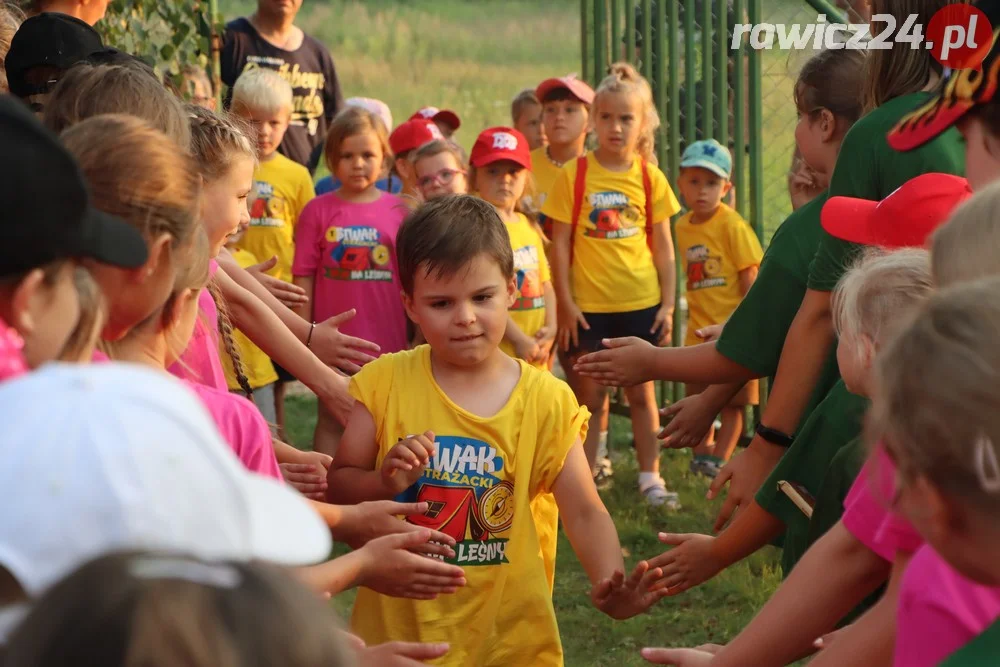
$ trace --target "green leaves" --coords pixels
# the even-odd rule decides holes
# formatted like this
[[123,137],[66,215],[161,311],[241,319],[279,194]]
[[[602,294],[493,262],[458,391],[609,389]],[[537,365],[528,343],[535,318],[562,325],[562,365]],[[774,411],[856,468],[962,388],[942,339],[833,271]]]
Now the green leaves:
[[107,45],[140,57],[154,68],[160,76],[179,84],[183,66],[194,65],[207,69],[212,58],[211,47],[212,30],[221,35],[223,28],[220,16],[209,16],[210,4],[202,0],[112,0],[104,20],[95,25]]

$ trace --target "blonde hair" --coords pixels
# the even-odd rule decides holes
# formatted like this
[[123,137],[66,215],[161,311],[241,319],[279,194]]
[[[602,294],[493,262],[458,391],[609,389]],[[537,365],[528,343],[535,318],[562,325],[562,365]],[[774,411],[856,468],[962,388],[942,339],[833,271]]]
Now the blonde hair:
[[14,5],[0,0],[0,94],[9,92],[9,88],[4,61],[9,50],[11,42],[21,23],[24,19],[23,13]]
[[74,273],[74,282],[80,304],[80,316],[76,326],[66,343],[59,357],[62,361],[74,363],[90,362],[105,323],[107,311],[103,293],[87,269],[77,266]]
[[516,125],[521,116],[529,106],[542,106],[535,93],[535,90],[530,88],[523,90],[516,95],[512,101],[511,106],[511,111],[512,123]]
[[[924,48],[913,49],[906,45],[896,42],[888,49],[871,50],[868,54],[861,99],[866,113],[895,98],[922,90],[930,81],[933,74],[943,74],[942,65],[932,56],[933,52]],[[928,26],[932,18],[938,11],[951,4],[967,4],[966,0],[872,0],[872,16],[889,13],[897,19],[897,25],[901,25],[910,15],[917,15],[916,26]],[[886,28],[885,24],[872,22],[872,34],[878,34]]]
[[932,272],[936,284],[940,287],[952,284],[1000,274],[1000,255],[996,252],[1000,241],[1000,183],[994,183],[977,192],[954,212],[948,222],[937,229],[931,237]]
[[115,215],[139,230],[148,241],[166,233],[172,237],[174,248],[186,246],[199,226],[200,180],[196,163],[167,136],[142,119],[129,115],[107,114],[84,120],[62,133],[62,143],[76,159],[88,185],[92,204],[98,210]]
[[899,321],[916,305],[926,299],[932,289],[929,253],[924,249],[908,248],[888,252],[872,248],[866,251],[838,282],[832,298],[833,317],[835,329],[839,337],[851,340],[862,335],[878,347],[889,339]]
[[106,65],[94,66],[87,63],[81,63],[69,69],[56,86],[46,104],[43,120],[49,128],[58,133],[88,118],[105,114],[125,114],[141,118],[165,134],[186,151],[190,144],[191,134],[182,103],[154,77],[138,67],[119,65]]
[[648,81],[638,73],[633,66],[624,61],[610,65],[608,75],[600,83],[595,92],[593,107],[595,111],[599,106],[601,98],[608,94],[619,93],[638,96],[642,106],[642,112],[640,136],[635,151],[647,162],[654,165],[658,162],[655,153],[655,134],[660,125],[660,119],[653,98],[652,90]]
[[45,665],[99,664],[111,667],[168,667],[181,664],[190,667],[244,667],[248,665],[281,665],[285,667],[350,667],[357,664],[338,630],[340,626],[328,606],[284,569],[261,563],[211,562],[180,555],[148,553],[109,554],[83,565],[47,591],[11,638],[7,653],[8,664],[24,667],[41,667]]
[[329,171],[336,176],[336,168],[340,158],[341,145],[346,138],[367,132],[373,132],[377,137],[383,153],[383,160],[382,171],[388,170],[393,161],[393,155],[389,142],[389,133],[380,116],[359,106],[347,106],[336,115],[331,124],[327,136],[324,148],[324,157]]
[[877,391],[869,419],[869,437],[882,439],[904,478],[924,477],[947,494],[962,498],[993,514],[1000,508],[1000,470],[997,447],[1000,442],[1000,351],[1000,278],[990,278],[952,287],[936,292],[888,347],[877,364]]
[[258,68],[245,71],[237,79],[232,90],[232,102],[231,107],[235,113],[243,114],[256,110],[264,113],[275,114],[283,110],[292,111],[293,107],[293,91],[289,82],[275,70],[268,68]]
[[449,153],[454,157],[458,166],[468,172],[469,167],[467,158],[462,147],[448,139],[435,139],[423,145],[411,152],[409,159],[414,166],[422,159],[432,157],[444,153]]
[[225,175],[237,159],[244,157],[257,161],[257,151],[254,143],[251,139],[248,125],[237,116],[226,112],[218,113],[196,105],[189,104],[185,106],[191,129],[191,151],[198,163],[201,175],[208,181],[213,181]]

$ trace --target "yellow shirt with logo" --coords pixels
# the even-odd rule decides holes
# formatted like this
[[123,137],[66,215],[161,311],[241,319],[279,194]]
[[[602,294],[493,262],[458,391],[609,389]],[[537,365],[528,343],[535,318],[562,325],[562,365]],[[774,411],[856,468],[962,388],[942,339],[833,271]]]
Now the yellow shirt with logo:
[[271,159],[260,163],[254,174],[255,187],[251,195],[250,210],[250,225],[237,245],[264,261],[273,256],[278,258],[276,266],[268,272],[272,276],[290,282],[292,278],[291,268],[294,257],[294,229],[302,209],[315,195],[313,184],[308,169],[276,152]]
[[[653,307],[661,302],[659,279],[646,238],[646,209],[641,162],[638,157],[627,172],[613,172],[603,168],[591,152],[587,157],[588,162],[584,194],[574,240],[574,257],[571,269],[571,287],[576,304],[583,312],[602,313],[628,312]],[[563,167],[542,209],[543,214],[562,224],[572,224],[577,159]],[[680,206],[663,173],[654,164],[646,166],[650,175],[654,224],[663,223],[680,210]]]
[[687,281],[688,324],[685,345],[693,345],[702,342],[694,333],[699,328],[724,322],[739,305],[743,297],[740,287],[739,272],[759,265],[763,255],[760,243],[749,224],[735,210],[721,203],[714,215],[704,223],[693,223],[691,211],[680,218],[675,227],[677,251],[681,258]]
[[[270,358],[258,347],[251,342],[241,331],[233,329],[233,341],[239,350],[245,373],[251,388],[256,389],[276,382],[278,377]],[[230,390],[242,390],[235,376],[232,361],[220,341],[220,355],[227,383]],[[258,263],[258,258],[251,253],[238,248],[231,248],[230,253],[239,266],[244,269]]]
[[574,443],[585,436],[590,413],[578,404],[569,387],[549,373],[519,362],[521,377],[503,409],[487,419],[466,411],[449,398],[432,377],[430,346],[425,345],[412,350],[386,355],[368,364],[352,378],[349,392],[369,410],[374,419],[378,449],[376,470],[399,439],[431,429],[436,435],[435,453],[421,479],[396,499],[430,504],[427,514],[406,519],[410,522],[447,533],[456,539],[456,556],[448,561],[464,568],[467,584],[455,593],[424,602],[383,596],[367,588],[359,589],[352,616],[352,630],[370,645],[390,641],[449,642],[449,654],[430,664],[461,666],[562,666],[562,650],[547,576],[554,564],[540,544],[539,527],[555,532],[558,518],[554,505],[543,512],[531,502],[551,490]]
[[531,152],[532,173],[535,184],[535,196],[532,202],[535,209],[541,210],[561,171],[561,167],[556,165],[548,156],[546,146],[541,146]]
[[[510,310],[510,315],[514,322],[527,336],[534,336],[536,332],[544,326],[546,316],[543,285],[551,280],[550,268],[546,257],[542,240],[534,226],[523,214],[518,213],[518,221],[506,224],[512,245],[517,286],[516,300]],[[512,344],[505,340],[501,344],[501,350],[513,357],[517,356]],[[548,368],[547,361],[538,364],[539,368]]]

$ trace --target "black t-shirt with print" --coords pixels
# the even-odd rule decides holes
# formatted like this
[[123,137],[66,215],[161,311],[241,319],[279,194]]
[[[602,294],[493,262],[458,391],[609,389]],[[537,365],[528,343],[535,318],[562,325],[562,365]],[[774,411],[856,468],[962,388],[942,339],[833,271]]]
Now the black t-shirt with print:
[[[231,88],[241,73],[247,69],[266,67],[275,69],[287,79],[293,88],[294,106],[290,126],[278,150],[285,156],[314,171],[321,151],[317,148],[323,144],[331,120],[344,103],[332,58],[327,48],[314,38],[306,34],[300,47],[292,52],[276,47],[265,40],[246,18],[239,18],[227,24],[221,59],[221,80]],[[232,94],[227,92],[226,99],[227,108]]]

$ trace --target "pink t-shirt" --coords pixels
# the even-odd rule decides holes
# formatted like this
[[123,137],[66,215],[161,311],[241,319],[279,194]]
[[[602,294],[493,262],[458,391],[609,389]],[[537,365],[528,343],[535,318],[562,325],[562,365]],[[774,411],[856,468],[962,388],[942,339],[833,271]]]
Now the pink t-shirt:
[[361,204],[346,202],[333,192],[315,198],[308,203],[300,215],[295,234],[295,255],[292,271],[294,275],[314,277],[313,318],[318,323],[354,307],[358,314],[340,327],[343,333],[368,340],[379,345],[383,354],[396,352],[407,348],[406,318],[401,299],[395,247],[396,234],[409,210],[401,199],[385,193],[375,202]]
[[[226,391],[228,388],[219,353],[219,334],[217,329],[218,309],[208,289],[203,289],[199,295],[199,313],[191,339],[181,358],[167,369],[170,373],[183,380],[190,380]],[[218,268],[218,264],[213,258],[210,262],[210,274],[213,278]]]
[[897,551],[913,553],[923,544],[923,538],[906,519],[892,512],[889,506],[894,494],[896,468],[882,446],[878,446],[874,456],[868,460],[852,486],[844,502],[845,509],[842,520],[846,529],[856,538],[875,553],[887,561],[893,562]]
[[281,480],[282,475],[274,453],[271,432],[266,422],[255,405],[244,397],[191,380],[186,378],[185,383],[194,391],[213,418],[221,434],[247,469],[261,475]]
[[18,332],[0,319],[0,381],[12,379],[29,371],[23,352],[24,341]]
[[982,586],[966,578],[951,567],[928,545],[923,545],[910,562],[903,577],[899,596],[894,663],[897,667],[933,667],[977,636],[1000,617],[1000,588]]

